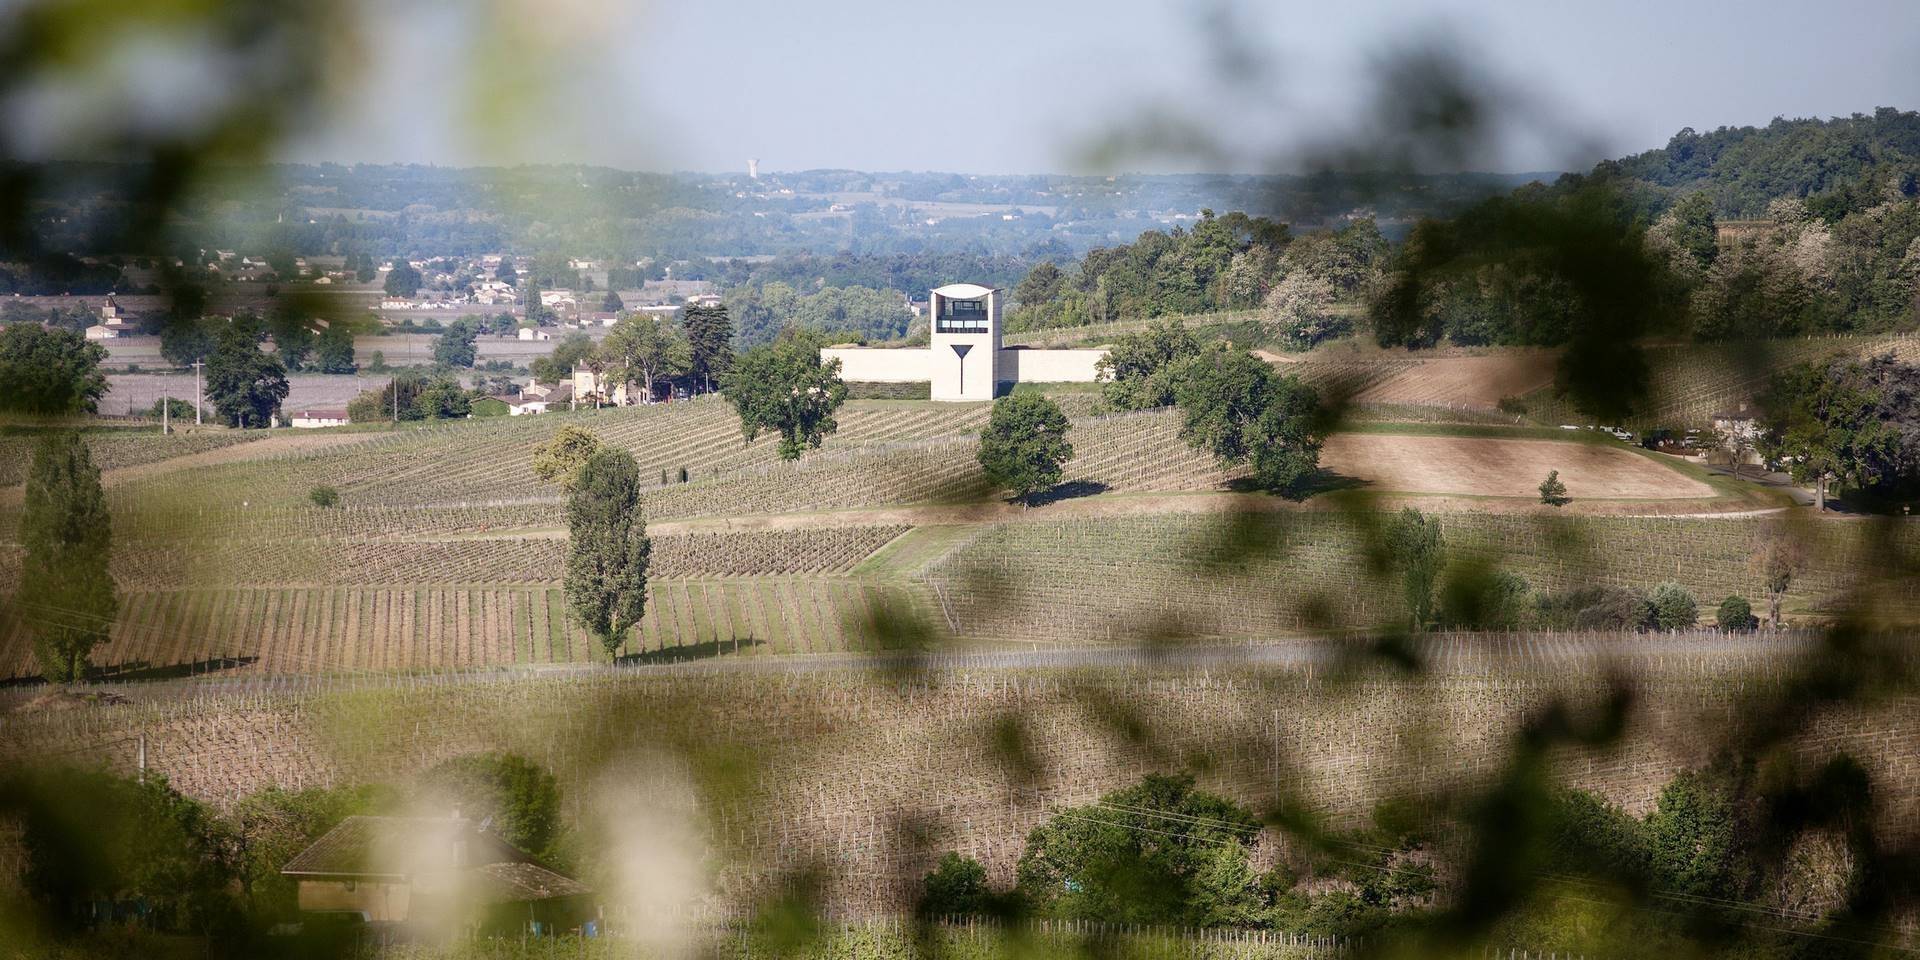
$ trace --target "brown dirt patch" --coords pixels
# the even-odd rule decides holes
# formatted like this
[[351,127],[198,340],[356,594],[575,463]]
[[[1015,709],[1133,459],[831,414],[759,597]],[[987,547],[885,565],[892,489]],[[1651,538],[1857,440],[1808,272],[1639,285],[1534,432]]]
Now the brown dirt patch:
[[1452,405],[1493,410],[1502,397],[1523,395],[1551,383],[1554,370],[1554,353],[1546,350],[1514,350],[1486,356],[1441,357],[1429,360],[1368,387],[1354,397],[1357,402]]
[[1368,488],[1376,491],[1471,496],[1538,497],[1538,486],[1551,470],[1558,470],[1571,498],[1661,500],[1715,497],[1715,491],[1707,485],[1632,452],[1598,444],[1535,440],[1370,434],[1338,434],[1328,440],[1322,452],[1321,465],[1337,473],[1366,482]]

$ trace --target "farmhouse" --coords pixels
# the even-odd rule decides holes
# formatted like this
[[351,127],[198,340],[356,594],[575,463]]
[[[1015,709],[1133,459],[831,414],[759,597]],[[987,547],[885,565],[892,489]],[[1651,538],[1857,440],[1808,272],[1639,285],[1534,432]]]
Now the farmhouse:
[[594,918],[591,891],[584,884],[540,866],[533,857],[458,814],[446,818],[350,816],[284,865],[280,872],[297,883],[297,907],[308,916],[356,917],[367,923],[391,926],[414,925],[492,933],[544,933],[578,928]]
[[290,425],[296,428],[318,428],[342,426],[349,424],[348,412],[342,408],[312,408],[303,410],[291,418]]
[[86,340],[93,340],[114,339],[121,336],[121,330],[117,327],[104,324],[96,324],[86,328],[84,334]]
[[822,360],[840,360],[842,380],[873,382],[929,382],[931,399],[951,401],[992,400],[1004,385],[1022,382],[1090,382],[1097,379],[1097,363],[1106,353],[1105,349],[1033,349],[1002,346],[1002,290],[968,283],[954,283],[930,291],[929,310],[932,317],[931,346],[924,348],[883,348],[837,347],[822,350]]

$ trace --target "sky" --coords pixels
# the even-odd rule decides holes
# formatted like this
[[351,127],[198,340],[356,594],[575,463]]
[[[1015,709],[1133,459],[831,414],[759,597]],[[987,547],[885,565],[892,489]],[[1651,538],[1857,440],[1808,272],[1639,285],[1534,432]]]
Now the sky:
[[[1910,0],[1650,2],[1575,5],[1547,0],[1365,0],[1210,4],[1161,0],[831,0],[715,0],[637,5],[609,0],[500,0],[466,3],[402,0],[387,8],[359,78],[370,93],[338,97],[326,119],[285,149],[288,160],[421,163],[578,162],[647,170],[741,171],[752,157],[766,170],[836,168],[1004,173],[1158,171],[1263,172],[1299,165],[1303,150],[1352,137],[1393,52],[1438,43],[1475,68],[1502,97],[1503,131],[1494,146],[1456,165],[1507,171],[1582,169],[1597,159],[1658,147],[1682,127],[1764,124],[1774,117],[1845,115],[1884,106],[1920,109],[1920,11]],[[1099,153],[1093,145],[1151,128],[1177,128],[1177,142],[1223,144],[1209,151]]]

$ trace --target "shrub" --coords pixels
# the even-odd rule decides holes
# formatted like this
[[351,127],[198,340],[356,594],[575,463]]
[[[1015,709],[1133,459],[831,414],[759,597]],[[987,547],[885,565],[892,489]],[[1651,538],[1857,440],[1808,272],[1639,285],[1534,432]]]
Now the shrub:
[[1694,626],[1698,619],[1697,603],[1689,590],[1676,582],[1668,581],[1655,586],[1650,596],[1654,623],[1662,630],[1677,630]]
[[309,500],[316,506],[326,508],[336,506],[339,500],[339,494],[336,489],[328,485],[317,485],[309,490]]
[[921,897],[916,909],[920,916],[930,918],[973,916],[988,911],[991,895],[987,885],[985,868],[978,860],[949,851],[923,879]]
[[1749,601],[1742,596],[1732,595],[1723,600],[1717,609],[1716,620],[1719,630],[1726,632],[1746,632],[1758,628],[1758,618],[1753,614]]
[[683,466],[679,468],[677,475],[677,483],[685,483],[689,482],[689,472],[687,467]]
[[1652,609],[1648,600],[1629,589],[1607,586],[1595,586],[1541,596],[1536,605],[1535,614],[1539,626],[1545,629],[1618,630],[1645,630],[1653,623]]

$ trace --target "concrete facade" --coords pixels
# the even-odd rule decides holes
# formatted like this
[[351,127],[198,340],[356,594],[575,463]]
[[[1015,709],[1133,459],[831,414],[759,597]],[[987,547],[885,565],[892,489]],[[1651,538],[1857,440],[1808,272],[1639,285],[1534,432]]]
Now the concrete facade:
[[822,360],[840,360],[842,380],[866,382],[929,382],[931,399],[945,401],[986,401],[995,398],[1001,385],[1023,382],[1090,382],[1097,379],[1097,361],[1107,353],[1102,349],[1052,350],[1002,347],[1003,291],[974,284],[955,283],[932,290],[929,301],[930,347],[917,349],[845,347],[822,349]]

